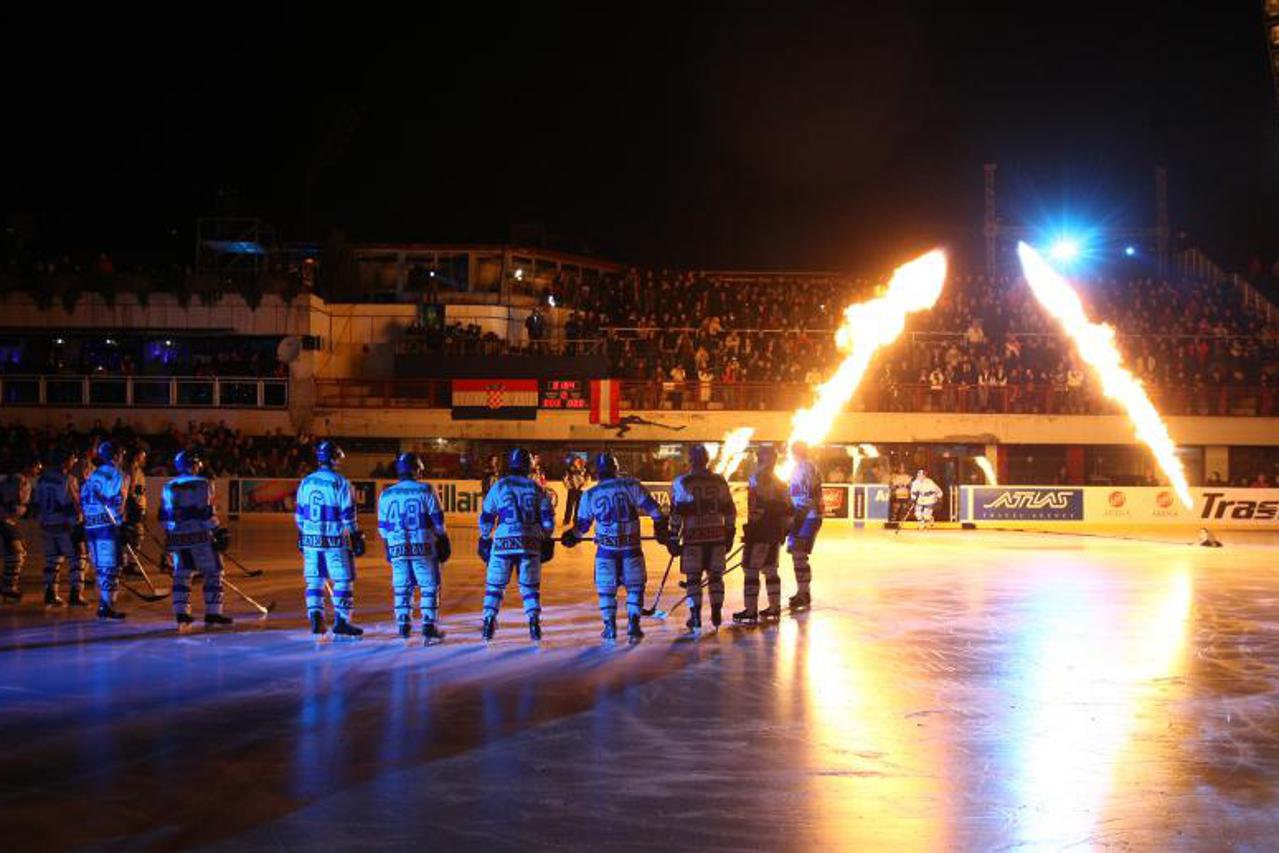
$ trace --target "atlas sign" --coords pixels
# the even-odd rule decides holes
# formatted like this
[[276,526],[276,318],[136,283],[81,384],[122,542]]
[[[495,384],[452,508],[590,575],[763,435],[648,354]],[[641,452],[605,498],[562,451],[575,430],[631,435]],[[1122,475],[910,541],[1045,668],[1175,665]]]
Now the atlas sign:
[[1016,487],[973,487],[970,492],[971,516],[974,520],[996,521],[1005,520],[1034,520],[1077,521],[1083,519],[1083,490],[1078,488]]

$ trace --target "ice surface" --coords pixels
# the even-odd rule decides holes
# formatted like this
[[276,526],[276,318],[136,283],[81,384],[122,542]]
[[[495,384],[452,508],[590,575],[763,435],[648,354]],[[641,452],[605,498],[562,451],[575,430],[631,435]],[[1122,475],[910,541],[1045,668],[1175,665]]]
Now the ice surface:
[[[121,597],[131,618],[121,626],[38,606],[38,553],[26,575],[27,604],[0,608],[0,743],[3,759],[0,825],[17,848],[124,844],[129,847],[510,849],[535,847],[760,849],[834,847],[912,848],[1270,846],[1279,829],[1279,588],[1273,544],[1265,540],[1216,550],[1093,537],[987,532],[822,532],[815,556],[815,609],[771,627],[733,628],[686,642],[682,608],[666,621],[644,620],[648,638],[636,648],[601,646],[588,546],[558,551],[544,578],[546,642],[531,647],[512,584],[495,643],[487,647],[477,637],[483,574],[466,531],[455,534],[455,560],[445,568],[444,645],[425,648],[394,635],[388,572],[372,552],[360,561],[356,620],[370,630],[361,642],[316,641],[305,631],[298,560],[287,528],[238,528],[234,553],[266,576],[249,580],[230,567],[228,578],[261,601],[279,600],[278,613],[259,620],[228,591],[233,631],[174,633],[167,603],[146,605]],[[656,548],[649,555],[650,603],[667,557]],[[740,607],[741,574],[729,575],[727,612]],[[794,591],[788,559],[784,560],[785,594]],[[665,600],[678,600],[674,574]]]

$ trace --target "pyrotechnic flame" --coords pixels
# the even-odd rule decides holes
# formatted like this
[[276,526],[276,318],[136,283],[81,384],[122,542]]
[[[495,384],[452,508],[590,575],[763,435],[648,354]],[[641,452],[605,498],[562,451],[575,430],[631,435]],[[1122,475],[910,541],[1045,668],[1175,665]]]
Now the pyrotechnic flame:
[[[846,307],[843,321],[836,333],[836,344],[846,356],[830,379],[816,389],[817,401],[810,407],[796,411],[792,421],[792,432],[787,443],[788,448],[800,441],[816,446],[825,439],[839,413],[852,397],[863,378],[876,352],[882,347],[892,343],[902,332],[908,314],[931,308],[940,296],[947,272],[947,260],[944,252],[938,248],[896,268],[884,295]],[[788,479],[794,460],[788,455],[777,467],[778,477]]]
[[714,461],[712,471],[727,478],[735,473],[743,460],[751,438],[755,429],[749,426],[733,430],[726,434],[717,454],[713,455]]
[[987,485],[998,485],[997,477],[994,469],[989,459],[985,455],[973,457],[974,463],[981,469],[985,476]]
[[1078,295],[1066,280],[1048,265],[1036,251],[1024,242],[1018,242],[1018,254],[1028,283],[1039,302],[1062,326],[1073,340],[1080,355],[1100,376],[1103,394],[1123,405],[1139,439],[1149,447],[1183,504],[1190,509],[1193,505],[1184,471],[1175,454],[1175,446],[1162,419],[1146,394],[1141,382],[1122,366],[1122,357],[1114,341],[1114,331],[1108,325],[1089,321]]

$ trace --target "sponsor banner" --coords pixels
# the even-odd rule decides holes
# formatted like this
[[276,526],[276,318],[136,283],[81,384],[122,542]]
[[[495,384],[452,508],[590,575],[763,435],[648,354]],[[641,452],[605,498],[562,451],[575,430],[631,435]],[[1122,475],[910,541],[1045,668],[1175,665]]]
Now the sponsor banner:
[[1279,489],[1264,489],[1199,487],[1191,489],[1194,507],[1186,509],[1171,489],[1159,487],[1090,487],[1085,490],[1086,520],[1100,524],[1174,524],[1237,529],[1279,529]]
[[850,517],[850,487],[842,484],[822,485],[822,518],[827,519],[846,519]]
[[854,501],[854,517],[860,520],[888,522],[890,513],[890,489],[887,485],[873,484],[852,486],[855,492]]
[[968,491],[963,502],[965,520],[978,521],[1083,521],[1085,517],[1084,489],[1080,487],[1058,487],[1012,486],[1002,487],[982,486],[978,487],[963,487]]
[[377,483],[372,480],[350,480],[354,493],[357,513],[361,514],[376,513],[377,497],[380,493]]
[[452,384],[452,419],[457,420],[486,419],[507,420],[535,420],[539,403],[539,384],[537,379],[495,379],[491,380],[453,379]]
[[295,498],[300,479],[240,479],[238,483],[239,506],[237,510],[241,513],[287,513],[292,514],[295,508]]

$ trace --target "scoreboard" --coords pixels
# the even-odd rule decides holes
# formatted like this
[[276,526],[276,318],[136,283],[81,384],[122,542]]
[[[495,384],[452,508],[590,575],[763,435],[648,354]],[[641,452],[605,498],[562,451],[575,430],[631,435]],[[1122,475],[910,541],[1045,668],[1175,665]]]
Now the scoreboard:
[[586,410],[590,408],[590,393],[588,380],[550,380],[542,379],[539,385],[539,408],[554,410]]

